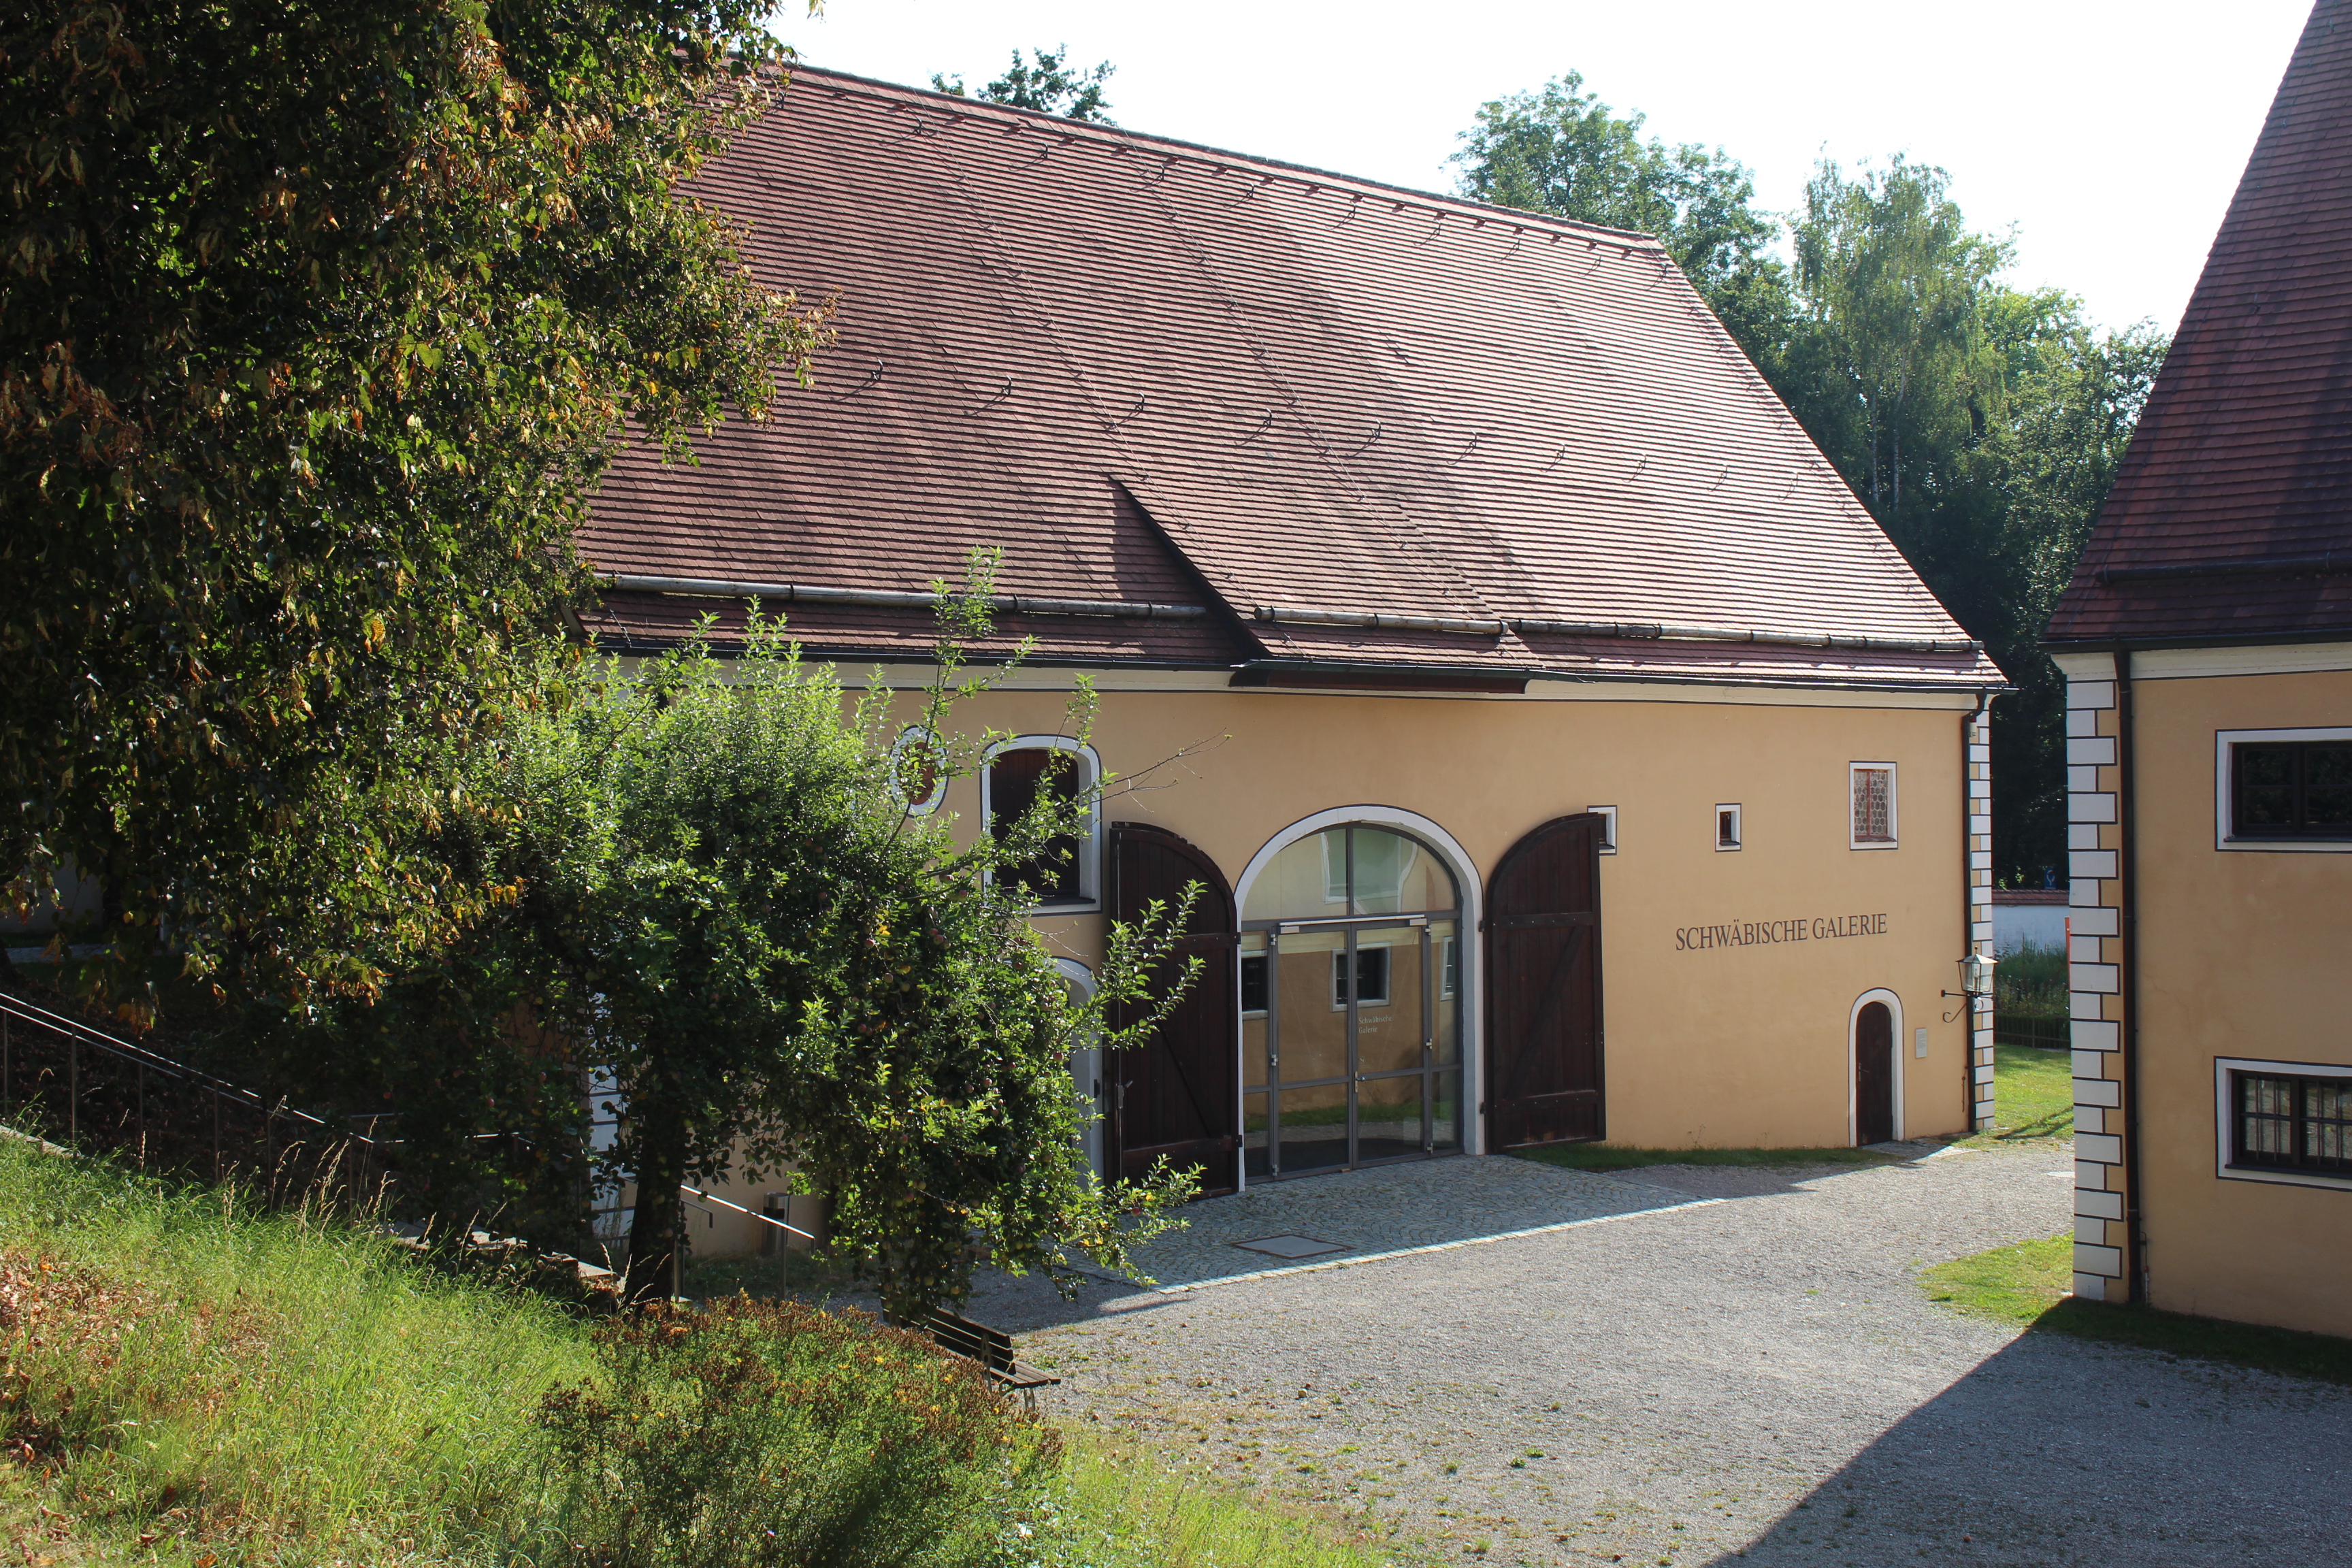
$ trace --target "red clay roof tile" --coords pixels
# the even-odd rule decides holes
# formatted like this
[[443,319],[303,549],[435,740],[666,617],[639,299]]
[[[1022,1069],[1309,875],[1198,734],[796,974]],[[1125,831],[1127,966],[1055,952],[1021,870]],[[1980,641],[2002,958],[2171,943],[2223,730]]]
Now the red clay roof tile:
[[[604,573],[912,591],[957,575],[972,547],[1002,546],[1001,593],[1202,604],[1233,613],[1179,627],[1139,622],[1113,656],[1102,630],[1036,619],[1046,656],[1226,663],[1265,658],[1626,676],[1972,686],[2000,679],[1981,654],[1760,647],[1522,634],[1497,622],[1664,623],[1942,643],[1966,639],[1734,345],[1655,240],[805,69],[773,110],[707,172],[698,193],[752,222],[750,253],[763,280],[838,300],[838,339],[814,389],[781,385],[771,422],[723,426],[681,469],[633,447],[605,481],[581,545]],[[1484,635],[1261,619],[1272,606],[1488,625]],[[904,646],[903,628],[873,622],[873,647]],[[856,616],[827,626],[855,643]]]
[[2352,632],[2352,3],[2319,0],[2306,25],[2107,501],[2046,636],[2053,644],[2265,639]]

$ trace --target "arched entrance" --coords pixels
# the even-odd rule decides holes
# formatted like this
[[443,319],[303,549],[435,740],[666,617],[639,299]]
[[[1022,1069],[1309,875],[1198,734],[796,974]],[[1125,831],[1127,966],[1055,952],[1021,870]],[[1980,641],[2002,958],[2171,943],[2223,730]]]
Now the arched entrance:
[[1890,993],[1871,993],[1856,1006],[1851,1026],[1854,1143],[1859,1146],[1890,1141],[1898,1135],[1896,1110],[1898,1065],[1895,1050],[1896,1027]]
[[1423,837],[1390,824],[1343,819],[1312,824],[1251,863],[1241,919],[1242,1137],[1247,1177],[1267,1179],[1456,1152],[1463,1142],[1465,917],[1463,890],[1445,857]]
[[1607,826],[1602,816],[1589,813],[1556,818],[1526,834],[1504,857],[1490,881],[1487,921],[1490,1020],[1486,1110],[1492,1146],[1497,1150],[1605,1137],[1603,1010],[1601,994],[1599,854]]
[[[1161,1156],[1175,1169],[1202,1166],[1202,1194],[1233,1191],[1237,1184],[1234,1087],[1232,1067],[1236,984],[1234,906],[1230,887],[1207,854],[1171,832],[1148,825],[1120,822],[1109,829],[1108,912],[1116,921],[1138,922],[1154,900],[1176,907],[1191,882],[1202,885],[1184,934],[1152,979],[1155,993],[1169,983],[1189,957],[1202,959],[1197,977],[1146,1047],[1105,1053],[1110,1090],[1106,1118],[1106,1174],[1138,1179]],[[1115,1026],[1131,1021],[1114,1013]]]

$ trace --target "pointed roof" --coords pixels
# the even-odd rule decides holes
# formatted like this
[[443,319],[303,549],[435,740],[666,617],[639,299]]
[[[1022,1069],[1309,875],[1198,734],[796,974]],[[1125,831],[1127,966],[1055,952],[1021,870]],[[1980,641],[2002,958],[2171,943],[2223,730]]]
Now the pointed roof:
[[658,638],[726,584],[791,588],[793,625],[823,647],[876,652],[928,646],[929,615],[877,600],[958,577],[975,545],[1003,549],[1000,583],[1050,658],[1191,665],[1403,667],[1455,672],[1976,687],[2000,680],[1722,330],[1656,240],[831,73],[800,68],[780,103],[705,173],[698,192],[752,224],[748,253],[764,282],[839,302],[815,387],[780,386],[771,422],[723,426],[682,469],[633,448],[607,477],[580,542],[592,563],[618,578],[606,632]]
[[2052,645],[2278,640],[2352,634],[2352,0],[2319,0],[2309,18],[2104,509],[2046,635]]

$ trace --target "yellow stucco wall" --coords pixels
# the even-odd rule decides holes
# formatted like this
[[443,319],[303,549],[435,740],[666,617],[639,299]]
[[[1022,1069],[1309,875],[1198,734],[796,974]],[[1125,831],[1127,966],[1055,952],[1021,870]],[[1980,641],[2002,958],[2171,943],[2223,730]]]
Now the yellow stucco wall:
[[[1108,803],[1107,817],[1155,823],[1192,840],[1236,882],[1254,855],[1285,827],[1317,812],[1361,804],[1398,808],[1433,820],[1463,846],[1482,882],[1517,837],[1551,817],[1599,805],[1617,805],[1619,853],[1601,861],[1604,973],[1611,1141],[1664,1146],[1825,1145],[1848,1142],[1847,1024],[1853,1002],[1874,986],[1893,990],[1903,1003],[1906,1131],[1955,1131],[1964,1124],[1962,1025],[1940,1021],[1962,944],[1960,714],[1950,711],[1642,702],[1489,700],[1227,691],[1104,694],[1093,740],[1107,770],[1134,776],[1196,741],[1211,743]],[[1891,760],[1898,764],[1901,842],[1893,851],[1849,848],[1848,763]],[[1051,692],[999,692],[964,711],[961,723],[1031,734],[1057,729],[1064,700]],[[1675,931],[1703,924],[1804,920],[1806,942],[1677,952]],[[1099,917],[1042,921],[1057,951],[1090,963],[1099,945]],[[1812,920],[1885,913],[1886,934],[1812,941]],[[1743,805],[1745,848],[1727,854],[1713,847],[1717,804]],[[971,819],[976,787],[966,783],[945,804]],[[1911,1029],[1929,1028],[1929,1057],[1910,1055]]]
[[2166,1310],[2344,1334],[2352,1330],[2352,1181],[2331,1190],[2222,1178],[2217,1174],[2216,1058],[2241,1058],[2352,1066],[2352,852],[2223,849],[2216,847],[2216,738],[2223,731],[2352,724],[2352,672],[2135,681],[2139,944],[2139,1146],[2149,1300]]
[[[1828,1146],[1852,1142],[1850,1020],[1864,994],[1883,988],[1899,1001],[1900,1133],[1920,1137],[1967,1131],[1965,1025],[1947,998],[1964,944],[1962,728],[1968,707],[1801,706],[1694,700],[1491,700],[1223,689],[1103,692],[1091,740],[1105,769],[1139,785],[1113,784],[1104,817],[1164,826],[1207,851],[1235,887],[1255,854],[1285,828],[1318,812],[1367,804],[1430,818],[1461,845],[1482,885],[1512,843],[1545,820],[1595,805],[1617,805],[1619,853],[1601,858],[1608,1133],[1612,1142],[1663,1147]],[[1849,763],[1892,762],[1898,767],[1899,847],[1863,851],[1850,847]],[[954,729],[1048,735],[1066,729],[1063,690],[1000,690],[959,708]],[[1803,923],[1806,940],[1730,947],[1677,945],[1678,930],[1764,921]],[[1100,950],[1102,915],[1041,918],[1053,951],[1091,966]],[[751,1250],[754,1225],[722,1216],[710,1227],[696,1217],[692,1246],[702,1256]],[[1742,805],[1744,847],[1715,849],[1715,807]],[[965,831],[978,820],[978,784],[963,780],[942,802]],[[1883,915],[1884,933],[1832,937],[1827,921],[1872,926]],[[1927,1056],[1915,1056],[1915,1030],[1926,1028]],[[727,1188],[727,1195],[757,1208],[758,1195]]]

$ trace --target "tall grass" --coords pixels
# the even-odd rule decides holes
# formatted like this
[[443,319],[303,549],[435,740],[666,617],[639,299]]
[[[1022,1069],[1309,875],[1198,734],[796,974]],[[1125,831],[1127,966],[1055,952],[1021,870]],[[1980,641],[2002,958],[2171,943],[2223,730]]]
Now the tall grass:
[[1260,1510],[1228,1489],[1172,1479],[1159,1465],[1080,1447],[1058,1468],[1055,1434],[983,1390],[970,1366],[861,1317],[740,1301],[718,1310],[592,1325],[536,1297],[436,1273],[392,1241],[349,1224],[249,1209],[229,1193],[178,1188],[0,1135],[0,1550],[54,1563],[139,1561],[226,1568],[345,1563],[553,1568],[1369,1568],[1322,1521]]
[[235,1193],[179,1190],[0,1139],[0,1354],[6,1362],[0,1419],[53,1480],[59,1503],[87,1523],[299,1562],[317,1552],[388,1562],[468,1555],[494,1534],[533,1489],[533,1422],[542,1396],[560,1383],[591,1376],[594,1362],[575,1325],[539,1300],[470,1288],[422,1269],[388,1240],[305,1216],[239,1213]]

